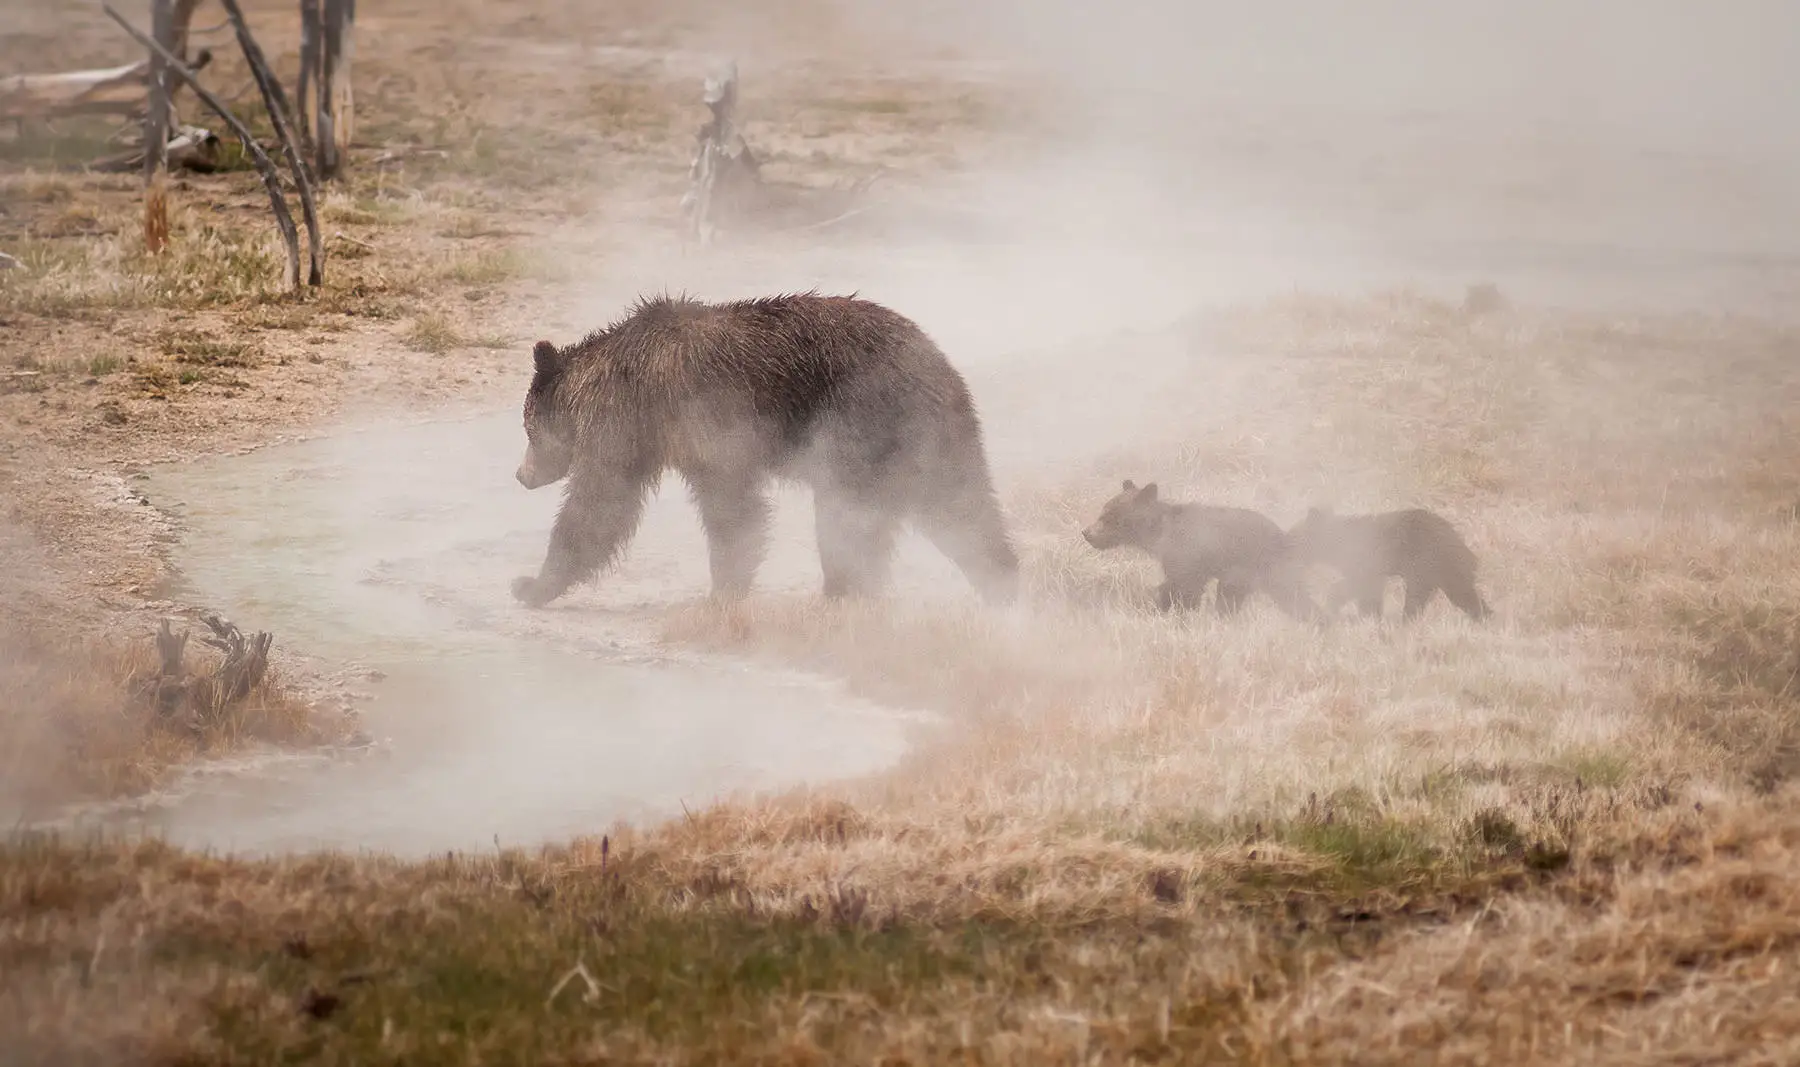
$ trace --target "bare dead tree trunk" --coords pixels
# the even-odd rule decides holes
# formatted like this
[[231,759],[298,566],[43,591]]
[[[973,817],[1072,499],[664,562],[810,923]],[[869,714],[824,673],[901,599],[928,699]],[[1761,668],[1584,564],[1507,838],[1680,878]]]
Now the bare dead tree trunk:
[[272,209],[286,246],[287,264],[284,280],[287,288],[291,290],[299,287],[299,258],[297,230],[282,194],[279,174],[274,165],[247,127],[232,113],[220,99],[200,84],[196,75],[172,56],[161,44],[146,36],[108,4],[102,3],[103,10],[131,36],[158,56],[170,71],[179,77],[231,128],[254,161],[271,199]]
[[297,187],[308,237],[309,262],[308,285],[316,287],[322,284],[324,250],[320,236],[311,175],[292,129],[285,95],[249,29],[237,0],[222,0],[247,61],[262,93],[266,107]]
[[[144,235],[146,250],[152,254],[160,254],[167,245],[169,233],[167,194],[167,144],[172,115],[168,70],[165,62],[153,47],[150,61],[148,98],[144,124],[144,166],[145,196]],[[174,26],[171,0],[153,0],[151,7],[153,35],[166,48],[173,44]]]
[[339,174],[350,143],[354,119],[351,86],[351,64],[354,48],[354,0],[323,0],[317,119],[314,129],[318,164],[317,171],[321,180],[331,180]]
[[300,0],[301,20],[300,67],[298,78],[296,101],[299,131],[310,155],[314,140],[314,124],[317,107],[315,96],[320,63],[320,46],[322,27],[320,0]]
[[353,65],[355,50],[355,0],[337,0],[336,39],[332,76],[328,86],[333,98],[335,156],[340,170],[346,165],[355,130],[355,115],[353,85]]

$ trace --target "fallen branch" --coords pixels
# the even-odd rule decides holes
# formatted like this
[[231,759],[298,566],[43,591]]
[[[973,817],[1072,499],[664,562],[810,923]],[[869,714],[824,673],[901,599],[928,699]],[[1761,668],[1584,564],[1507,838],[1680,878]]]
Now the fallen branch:
[[582,978],[587,988],[582,999],[590,1003],[598,999],[602,988],[585,967],[584,962],[579,962],[564,974],[551,991],[546,1000],[546,1007],[550,1006],[569,982],[577,977]]
[[260,48],[250,32],[237,0],[222,0],[242,50],[263,95],[264,101],[297,187],[308,237],[309,259],[308,285],[316,287],[322,284],[324,249],[320,236],[312,180],[295,138],[284,93],[278,81],[273,75]]
[[369,161],[370,165],[380,166],[414,156],[429,156],[441,158],[448,158],[449,153],[442,149],[419,147],[405,147],[386,150]]
[[[207,174],[217,168],[217,151],[220,141],[214,133],[201,127],[182,126],[177,136],[168,141],[166,148],[168,167],[179,167]],[[144,163],[144,152],[139,149],[125,154],[105,158],[90,164],[91,169],[102,172],[116,172],[136,170]]]
[[246,126],[215,96],[200,84],[195,73],[181,63],[164,47],[141,32],[107,3],[101,2],[102,9],[140,44],[159,56],[170,70],[183,80],[234,132],[254,161],[270,196],[272,209],[286,246],[287,264],[284,280],[288,289],[297,289],[299,285],[299,255],[297,230],[282,194],[279,175],[272,162]]
[[46,117],[82,113],[132,113],[143,104],[149,63],[146,59],[119,67],[48,74],[26,74],[0,78],[0,118]]
[[14,269],[22,267],[22,263],[16,258],[6,253],[0,252],[0,270]]

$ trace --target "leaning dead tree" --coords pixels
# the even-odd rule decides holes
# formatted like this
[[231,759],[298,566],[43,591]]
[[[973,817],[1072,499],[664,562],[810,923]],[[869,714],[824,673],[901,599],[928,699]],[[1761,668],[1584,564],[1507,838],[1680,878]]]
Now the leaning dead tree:
[[[270,196],[272,209],[286,247],[287,262],[284,280],[289,290],[299,287],[299,259],[297,230],[282,193],[280,177],[273,163],[251,132],[220,99],[200,84],[197,75],[177,59],[164,44],[146,35],[122,16],[108,4],[102,3],[103,10],[130,35],[162,62],[164,70],[177,76],[230,127],[254,162]],[[147,142],[147,149],[154,153],[156,142]],[[156,0],[160,6],[167,0]],[[158,110],[153,100],[152,111]]]
[[321,241],[313,190],[313,181],[289,118],[290,114],[285,95],[249,29],[237,0],[221,0],[235,31],[237,38],[259,88],[293,177],[301,204],[303,219],[308,234],[309,270],[308,285],[317,287],[322,283],[324,249]]

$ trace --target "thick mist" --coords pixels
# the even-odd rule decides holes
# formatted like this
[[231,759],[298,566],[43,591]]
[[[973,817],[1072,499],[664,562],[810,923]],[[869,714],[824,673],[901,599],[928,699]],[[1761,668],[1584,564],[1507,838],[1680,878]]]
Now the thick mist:
[[[775,235],[731,234],[703,254],[681,249],[667,226],[675,205],[617,195],[631,179],[599,174],[581,195],[593,208],[536,251],[571,268],[542,294],[554,309],[518,347],[517,394],[467,432],[396,434],[375,461],[337,452],[328,514],[279,511],[319,493],[249,501],[218,487],[250,479],[215,469],[210,507],[283,527],[288,538],[255,577],[270,605],[329,634],[340,617],[368,618],[369,586],[398,591],[456,641],[420,632],[406,654],[436,663],[431,640],[476,664],[521,640],[614,660],[625,650],[677,681],[594,680],[580,663],[526,686],[496,668],[464,687],[473,697],[449,712],[400,686],[377,709],[402,735],[479,738],[478,746],[426,754],[395,773],[359,779],[355,800],[382,811],[381,846],[446,845],[440,814],[451,795],[469,811],[454,835],[490,824],[517,838],[596,825],[635,802],[698,802],[736,756],[686,742],[766,705],[799,704],[765,678],[703,685],[647,652],[661,610],[705,590],[705,549],[692,508],[670,477],[619,567],[555,613],[524,614],[507,600],[507,580],[537,568],[556,490],[525,499],[509,475],[525,442],[515,420],[536,336],[564,343],[617,318],[638,294],[670,290],[713,300],[808,289],[864,295],[910,316],[935,338],[974,388],[1002,496],[1045,487],[1096,507],[1120,477],[1167,479],[1181,441],[1263,407],[1269,377],[1195,327],[1197,312],[1303,291],[1347,295],[1407,286],[1453,302],[1479,280],[1529,302],[1627,310],[1787,310],[1800,287],[1800,130],[1784,119],[1800,83],[1800,13],[1773,2],[1705,12],[1676,4],[1368,5],[1126,4],[836,0],[773,15],[721,8],[668,63],[698,88],[709,59],[737,58],[751,145],[793,159],[822,151],[829,170],[866,169],[882,156],[880,130],[807,144],[771,97],[892,81],[918,96],[992,93],[1011,100],[982,133],[944,131],[976,144],[950,169],[925,154],[930,131],[911,130],[919,156],[899,159],[882,211],[854,226]],[[773,542],[758,588],[809,597],[818,583],[808,494],[780,491]],[[796,761],[771,753],[744,780],[860,773],[893,755],[892,724]],[[902,542],[897,589],[967,597],[962,578],[916,536]],[[1269,466],[1301,469],[1313,413],[1288,406],[1259,425],[1257,446]],[[636,722],[604,757],[633,773],[584,779],[580,742],[589,723]],[[1262,486],[1284,526],[1320,484]],[[1371,460],[1355,488],[1410,491],[1406,473]],[[321,819],[302,813],[271,832],[280,841],[315,839]],[[1075,539],[1085,514],[1031,531],[1045,541]],[[383,503],[396,479],[408,484],[407,513]],[[215,548],[234,567],[253,554]],[[677,781],[702,793],[669,801]]]

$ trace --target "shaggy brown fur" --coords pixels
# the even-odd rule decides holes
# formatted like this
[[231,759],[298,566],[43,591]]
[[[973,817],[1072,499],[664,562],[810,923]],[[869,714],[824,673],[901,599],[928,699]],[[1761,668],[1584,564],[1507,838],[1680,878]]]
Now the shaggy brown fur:
[[1326,509],[1315,508],[1288,534],[1296,556],[1305,563],[1325,563],[1343,576],[1329,598],[1327,613],[1335,614],[1345,602],[1354,600],[1363,616],[1381,617],[1385,582],[1392,575],[1405,581],[1404,618],[1410,620],[1422,612],[1434,593],[1441,590],[1451,602],[1476,621],[1487,618],[1492,612],[1475,588],[1477,557],[1452,525],[1445,518],[1425,509],[1409,509],[1369,515],[1338,516]]
[[1125,479],[1121,492],[1108,502],[1095,522],[1082,532],[1091,546],[1103,551],[1119,547],[1137,548],[1159,559],[1166,580],[1156,589],[1156,602],[1161,609],[1196,606],[1203,597],[1209,581],[1217,580],[1215,609],[1226,615],[1238,611],[1251,593],[1261,590],[1291,617],[1312,619],[1316,614],[1289,556],[1286,536],[1276,523],[1253,510],[1161,501],[1155,482],[1140,487]]
[[517,479],[532,489],[570,478],[539,575],[515,580],[512,592],[524,603],[540,607],[609,565],[634,533],[647,494],[666,468],[678,471],[689,484],[708,538],[713,594],[733,598],[747,594],[766,548],[768,513],[765,485],[771,475],[803,481],[814,489],[817,534],[826,596],[876,593],[885,583],[897,524],[910,519],[990,599],[1009,602],[1017,593],[1018,563],[995,498],[980,425],[966,382],[913,321],[870,301],[808,293],[715,304],[680,298],[642,299],[625,318],[564,349],[542,340],[534,348],[535,373],[523,406],[528,448]]

